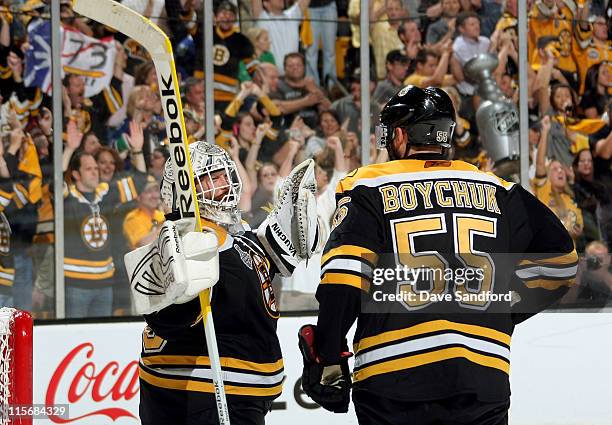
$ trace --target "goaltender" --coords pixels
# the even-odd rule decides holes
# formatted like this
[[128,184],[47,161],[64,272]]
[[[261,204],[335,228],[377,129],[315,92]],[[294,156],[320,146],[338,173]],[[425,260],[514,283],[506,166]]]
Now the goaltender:
[[[406,86],[390,99],[381,112],[377,133],[378,145],[387,149],[391,162],[359,168],[340,182],[336,191],[337,209],[332,221],[333,228],[322,258],[321,280],[316,296],[320,304],[317,326],[305,325],[298,334],[304,361],[302,384],[304,391],[324,408],[336,412],[347,412],[351,384],[345,335],[357,318],[354,342],[355,361],[352,376],[353,400],[359,424],[506,424],[509,404],[510,339],[515,325],[559,299],[574,282],[577,260],[571,238],[557,217],[526,190],[466,163],[446,159],[455,124],[455,112],[450,98],[441,89]],[[433,279],[392,282],[388,285],[373,283],[374,271],[381,267],[394,268],[397,264],[418,270],[478,269],[484,272],[461,283],[436,272]],[[376,305],[371,294],[382,289],[389,293],[426,294],[430,297],[406,296],[391,305]],[[455,296],[458,292],[470,294],[490,293],[501,294],[511,293],[511,298]]]
[[[279,314],[271,282],[277,272],[289,277],[300,259],[309,258],[317,244],[318,232],[316,214],[314,163],[311,159],[296,167],[281,187],[279,199],[269,215],[256,231],[252,231],[241,221],[238,207],[241,189],[241,183],[235,164],[222,148],[204,142],[196,142],[189,145],[203,232],[193,232],[194,223],[187,220],[165,221],[156,242],[128,253],[125,261],[132,289],[136,310],[144,315],[147,325],[142,336],[142,352],[140,362],[140,417],[143,425],[193,424],[201,425],[218,423],[210,363],[206,346],[198,294],[202,289],[211,288],[211,304],[230,419],[233,424],[262,424],[273,400],[281,394],[284,377],[282,356],[276,329]],[[177,211],[175,183],[171,165],[167,161],[161,188],[162,200],[169,211]]]

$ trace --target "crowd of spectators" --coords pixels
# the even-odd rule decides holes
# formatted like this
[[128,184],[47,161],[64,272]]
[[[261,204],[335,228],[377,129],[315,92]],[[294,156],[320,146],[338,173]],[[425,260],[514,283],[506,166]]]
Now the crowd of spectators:
[[[463,74],[464,65],[479,53],[489,53],[499,58],[493,77],[506,98],[518,105],[518,67],[528,66],[530,174],[534,194],[554,211],[573,237],[591,272],[598,269],[598,285],[571,297],[607,299],[612,283],[607,256],[612,242],[611,170],[612,142],[611,109],[612,7],[603,0],[528,0],[529,64],[518,64],[517,0],[370,0],[368,11],[360,11],[360,0],[214,0],[214,65],[215,129],[205,129],[202,24],[202,0],[123,0],[124,4],[145,15],[167,32],[173,45],[181,81],[185,120],[189,141],[201,140],[209,130],[236,162],[243,182],[242,217],[254,228],[261,223],[282,179],[303,159],[315,158],[319,220],[327,235],[335,206],[334,187],[343,176],[361,164],[362,143],[369,145],[371,162],[386,162],[386,154],[375,149],[374,137],[361,140],[360,13],[369,13],[370,80],[369,85],[372,133],[382,105],[405,84],[442,87],[453,100],[458,114],[451,157],[468,161],[486,171],[496,172],[479,137],[475,114],[481,102],[474,84]],[[33,311],[38,319],[54,316],[53,198],[63,195],[65,255],[63,263],[67,317],[131,315],[128,282],[122,259],[125,252],[151,242],[162,219],[158,190],[165,160],[169,157],[155,70],[149,56],[134,40],[74,13],[69,0],[61,0],[61,27],[105,46],[98,55],[113,62],[106,70],[108,83],[94,91],[99,64],[86,63],[77,69],[71,61],[64,63],[62,93],[64,194],[54,194],[52,104],[48,85],[29,75],[47,65],[27,63],[41,56],[32,37],[50,18],[49,0],[0,0],[0,305],[13,305]],[[319,272],[316,258],[297,277],[277,283],[283,309],[312,309]]]

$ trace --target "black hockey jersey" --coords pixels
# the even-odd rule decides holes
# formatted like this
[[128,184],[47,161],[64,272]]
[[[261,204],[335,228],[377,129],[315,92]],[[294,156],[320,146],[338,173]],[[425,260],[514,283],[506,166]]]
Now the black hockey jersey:
[[510,341],[515,324],[545,308],[565,293],[575,277],[577,262],[572,240],[554,214],[520,186],[505,181],[464,162],[435,160],[435,156],[422,155],[415,159],[396,161],[364,167],[356,170],[340,182],[337,189],[337,209],[332,221],[333,228],[322,258],[322,273],[317,295],[320,305],[318,332],[319,351],[325,362],[337,363],[345,335],[354,320],[358,319],[353,348],[355,353],[354,385],[392,399],[412,401],[436,400],[462,393],[475,393],[481,401],[506,400],[509,396]]
[[239,82],[237,78],[240,61],[243,61],[250,75],[253,73],[258,63],[254,56],[254,49],[248,38],[235,30],[228,33],[223,33],[215,26],[213,41],[214,85],[214,98],[215,102],[229,102],[238,94]]
[[74,184],[66,185],[64,193],[65,235],[65,254],[63,267],[66,280],[66,285],[84,288],[98,288],[112,285],[115,272],[115,267],[112,256],[112,246],[110,240],[113,231],[110,220],[116,205],[125,203],[135,200],[145,178],[139,174],[108,183],[100,183],[96,189],[95,193],[87,194],[80,193]]
[[[273,263],[269,260],[256,236],[249,229],[241,235],[231,235],[211,222],[203,222],[205,226],[214,228],[219,238],[219,281],[211,290],[211,305],[226,394],[229,401],[253,397],[262,400],[271,400],[281,395],[284,376],[283,359],[276,331],[279,314],[271,282],[277,270]],[[142,336],[142,351],[140,365],[140,378],[150,391],[160,388],[160,392],[168,390],[189,391],[197,393],[214,393],[199,298],[184,304],[174,304],[156,313],[145,316],[147,324]],[[215,402],[213,396],[199,400]]]

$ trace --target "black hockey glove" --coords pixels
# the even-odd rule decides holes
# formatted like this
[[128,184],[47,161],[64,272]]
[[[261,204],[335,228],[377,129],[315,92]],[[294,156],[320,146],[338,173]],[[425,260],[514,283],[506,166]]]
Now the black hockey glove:
[[317,353],[316,342],[316,325],[303,325],[298,332],[299,346],[300,350],[303,356],[304,364],[302,378],[302,387],[305,393],[323,408],[334,413],[344,413],[348,411],[350,396],[351,379],[348,364],[348,359],[353,354],[349,352],[345,352],[341,354],[341,360],[340,364],[328,365],[323,365]]

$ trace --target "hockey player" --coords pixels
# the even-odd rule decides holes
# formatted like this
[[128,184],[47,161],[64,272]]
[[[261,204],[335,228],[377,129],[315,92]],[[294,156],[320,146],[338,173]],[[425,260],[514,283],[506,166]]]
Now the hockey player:
[[[240,219],[239,204],[241,184],[235,165],[223,148],[203,142],[196,142],[189,145],[203,230],[202,234],[193,231],[194,223],[187,220],[165,221],[156,242],[126,254],[126,264],[137,311],[144,313],[147,324],[142,336],[142,351],[140,363],[140,417],[143,425],[192,424],[218,424],[215,396],[198,295],[201,290],[211,288],[211,304],[231,424],[262,424],[273,400],[281,394],[284,377],[282,356],[276,329],[279,314],[271,282],[277,272],[289,277],[299,261],[310,257],[318,239],[315,198],[314,163],[308,160],[296,167],[282,187],[279,200],[257,231],[251,231]],[[175,181],[169,161],[166,165],[161,190],[162,200],[169,211],[175,211]]]
[[[379,146],[386,147],[391,161],[359,168],[341,181],[337,188],[337,209],[332,222],[333,229],[322,256],[321,281],[316,294],[320,306],[317,326],[308,325],[299,330],[300,345],[304,358],[302,385],[305,392],[323,407],[333,412],[347,412],[351,384],[344,336],[357,318],[354,342],[355,362],[352,375],[353,399],[359,424],[506,424],[509,404],[509,345],[514,326],[559,299],[573,283],[577,261],[571,238],[554,214],[521,186],[512,184],[462,161],[447,161],[445,152],[450,146],[456,115],[450,99],[441,89],[406,86],[390,99],[382,111],[377,132]],[[380,278],[397,266],[410,272],[407,276]],[[419,276],[419,270],[440,271],[446,272]],[[396,301],[380,301],[383,295],[398,296]]]

